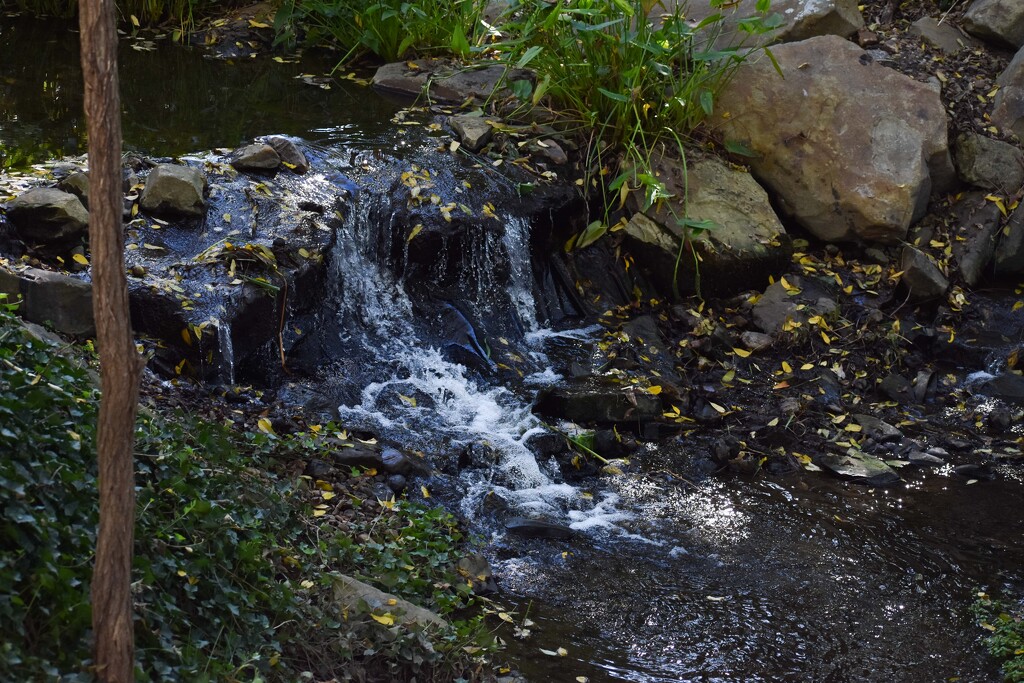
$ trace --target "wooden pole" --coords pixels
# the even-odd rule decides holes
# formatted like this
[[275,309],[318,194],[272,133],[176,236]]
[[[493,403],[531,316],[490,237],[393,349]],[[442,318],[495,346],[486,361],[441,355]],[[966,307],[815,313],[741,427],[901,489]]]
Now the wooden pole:
[[135,506],[133,449],[139,378],[143,364],[136,350],[131,330],[123,253],[121,153],[121,130],[115,10],[114,0],[80,0],[79,12],[85,112],[87,117],[90,188],[90,247],[92,259],[93,304],[101,368],[101,399],[97,437],[100,512],[95,565],[91,589],[96,675],[102,683],[131,683],[134,679],[134,650],[131,585]]

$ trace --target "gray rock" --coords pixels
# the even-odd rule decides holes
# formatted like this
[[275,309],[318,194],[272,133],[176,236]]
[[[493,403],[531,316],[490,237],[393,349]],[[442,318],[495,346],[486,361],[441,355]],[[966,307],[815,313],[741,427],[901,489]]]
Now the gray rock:
[[901,283],[908,289],[911,301],[918,302],[938,298],[944,295],[949,284],[947,279],[931,259],[924,253],[913,247],[908,246],[903,249],[900,268],[903,272]]
[[[830,35],[849,37],[865,25],[856,0],[772,0],[770,14],[777,14],[782,20],[781,26],[758,38],[759,43],[798,41],[817,36]],[[716,13],[723,14],[721,34],[714,43],[717,48],[748,46],[751,42],[750,35],[739,28],[740,21],[755,15],[756,0],[740,0],[715,6],[708,2],[688,2],[685,6],[685,15],[691,24],[695,24]],[[656,4],[650,14],[655,17],[665,11],[661,5]],[[667,4],[669,8],[682,3],[670,0]]]
[[8,218],[21,238],[30,243],[57,244],[65,243],[81,238],[86,231],[89,218],[88,213],[76,195],[53,188],[37,188],[28,190],[9,202],[5,208]]
[[496,88],[518,80],[532,78],[528,72],[516,69],[508,70],[499,66],[490,66],[480,69],[468,69],[445,60],[433,59],[422,59],[409,62],[398,62],[384,65],[378,69],[373,78],[373,85],[376,89],[416,98],[427,93],[433,102],[460,104],[468,100],[488,100],[495,92]]
[[745,331],[739,337],[746,348],[752,351],[759,351],[769,347],[774,341],[773,337],[770,335],[752,331]]
[[573,531],[567,526],[543,520],[517,517],[506,522],[506,529],[511,533],[529,538],[568,539],[573,536]]
[[1024,152],[1014,145],[993,139],[974,133],[966,133],[957,137],[954,143],[954,159],[959,176],[966,182],[979,187],[1008,194],[1015,192],[1024,184]]
[[555,141],[551,139],[531,141],[527,146],[530,153],[543,158],[556,165],[563,165],[568,163],[568,157],[560,145]]
[[963,27],[970,33],[982,39],[1015,48],[1024,47],[1024,4],[1017,0],[974,0],[962,19]]
[[414,475],[422,475],[429,474],[430,468],[424,462],[419,459],[393,448],[384,448],[381,452],[381,458],[384,469],[388,472],[394,474],[399,474],[407,476]]
[[878,390],[885,396],[901,405],[906,405],[914,402],[914,391],[912,383],[900,374],[893,373],[885,377],[878,385]]
[[89,183],[89,175],[85,172],[79,171],[69,175],[59,183],[59,188],[74,195],[79,198],[85,208],[88,209]]
[[307,158],[295,142],[283,136],[270,136],[266,141],[277,153],[282,164],[297,174],[305,174],[310,168]]
[[378,468],[383,468],[383,461],[379,450],[360,444],[353,444],[346,442],[338,441],[336,449],[331,452],[331,458],[334,465],[342,469],[355,467]]
[[981,392],[988,396],[1001,399],[1009,403],[1024,404],[1024,376],[1018,375],[1011,372],[1005,372],[983,383],[980,388]]
[[992,122],[1002,130],[1014,133],[1020,138],[1024,139],[1024,47],[1016,53],[1007,67],[997,79],[997,84],[1000,88],[993,100],[993,108],[991,116]]
[[897,440],[901,439],[903,435],[901,431],[892,425],[880,419],[873,416],[862,414],[853,414],[852,416],[857,423],[861,426],[865,435],[879,441]]
[[965,282],[972,287],[978,284],[994,253],[1001,222],[1001,214],[998,207],[986,198],[985,193],[978,192],[967,194],[957,202],[954,208],[957,224],[957,232],[952,251],[960,273]]
[[912,465],[920,467],[933,467],[945,464],[943,459],[934,455],[916,450],[912,450],[907,456],[908,462]]
[[996,276],[1012,276],[1024,273],[1024,207],[1018,207],[1011,215],[1001,235],[993,255],[993,271]]
[[63,274],[32,268],[16,273],[0,267],[0,291],[13,297],[20,295],[23,300],[18,312],[25,320],[49,326],[59,333],[77,336],[90,336],[96,333],[92,305],[91,284]]
[[785,275],[785,284],[781,278],[768,287],[752,309],[753,322],[759,329],[775,338],[788,334],[785,328],[788,321],[797,325],[790,331],[801,337],[809,331],[807,320],[813,316],[821,316],[828,319],[833,318],[839,311],[838,304],[825,287],[816,280],[793,275]]
[[459,137],[462,145],[471,151],[477,152],[481,149],[490,141],[493,131],[492,127],[483,116],[456,115],[448,118],[450,124]]
[[930,45],[949,55],[955,54],[965,47],[973,48],[980,47],[981,43],[948,22],[942,22],[932,17],[922,17],[913,23],[909,30],[910,34],[918,36]]
[[206,184],[205,176],[201,171],[186,166],[174,164],[159,164],[149,173],[140,201],[141,208],[149,213],[168,216],[201,217],[205,211],[204,193]]
[[902,480],[899,475],[883,461],[860,451],[850,448],[845,455],[827,454],[816,460],[816,464],[841,478],[876,487],[886,487],[897,483]]
[[392,492],[399,494],[405,491],[407,487],[407,480],[405,476],[400,474],[392,474],[387,479],[387,485]]
[[333,578],[334,600],[345,609],[356,612],[366,609],[380,616],[385,613],[392,615],[397,623],[414,624],[423,627],[435,627],[448,630],[451,625],[439,615],[399,597],[384,592],[352,577],[339,574]]
[[271,145],[264,143],[255,143],[236,150],[231,158],[230,163],[234,168],[240,171],[270,171],[278,168],[281,162],[281,158],[277,152]]
[[[706,221],[710,229],[691,235],[691,244],[700,255],[699,279],[705,292],[730,293],[749,287],[762,285],[768,275],[789,260],[790,241],[763,188],[746,172],[729,166],[715,158],[691,160],[684,170],[683,163],[668,157],[651,158],[652,171],[664,184],[671,198],[642,212],[636,196],[630,199],[635,212],[624,230],[629,248],[650,273],[662,291],[671,292],[681,242],[686,238],[686,231],[678,222],[684,216],[691,221]],[[680,262],[679,285],[682,290],[694,287],[698,273],[688,253]],[[684,208],[683,197],[688,198]]]
[[662,411],[660,398],[640,389],[595,380],[578,381],[566,386],[558,386],[542,391],[538,397],[534,408],[539,414],[585,424],[590,423],[610,423],[629,422],[634,424],[645,421],[660,419]]
[[905,239],[909,225],[924,214],[931,192],[945,190],[956,180],[947,145],[945,112],[937,89],[882,66],[857,46],[836,36],[825,36],[771,48],[786,78],[780,78],[768,59],[743,63],[721,94],[716,108],[719,125],[727,141],[741,142],[756,155],[750,162],[753,174],[773,192],[782,210],[819,238],[827,241],[858,240],[895,243]]

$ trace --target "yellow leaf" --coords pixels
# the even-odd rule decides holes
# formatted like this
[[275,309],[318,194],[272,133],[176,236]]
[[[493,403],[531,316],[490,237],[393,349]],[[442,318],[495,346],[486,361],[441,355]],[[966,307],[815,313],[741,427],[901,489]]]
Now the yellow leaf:
[[813,369],[814,365],[811,363],[804,363],[800,368],[800,370],[805,371]]
[[186,345],[192,346],[192,339],[188,329],[184,327],[181,331],[181,337]]
[[271,422],[268,418],[263,417],[258,420],[257,425],[259,430],[267,434],[272,435],[276,435]]
[[394,617],[390,613],[386,613],[382,615],[378,615],[372,614],[370,615],[373,619],[379,623],[386,626],[392,626],[395,622]]
[[314,509],[313,512],[313,517],[319,517],[323,516],[327,514],[327,510],[319,509]]
[[333,491],[333,485],[330,483],[319,479],[314,484],[315,488],[321,491],[329,492]]
[[424,498],[430,498],[431,496],[429,492],[429,491],[425,485],[421,485],[421,492]]
[[393,497],[385,500],[378,499],[378,503],[385,509],[393,510],[395,506],[395,501]]
[[408,237],[407,238],[407,243],[413,239],[421,232],[423,228],[423,224],[418,224],[412,228]]
[[130,20],[133,26],[137,28],[140,27],[140,23],[138,18],[133,14],[131,15],[130,16]]
[[861,425],[853,423],[845,425],[845,431],[855,433],[863,431]]
[[742,358],[746,358],[751,355],[751,351],[734,347],[732,350],[736,355]]
[[336,494],[330,491],[325,491],[321,493],[323,500],[329,500],[333,499],[336,495]]
[[417,400],[413,397],[411,397],[399,394],[398,396],[402,402],[412,407],[417,407]]
[[823,331],[820,331],[820,335],[823,340],[825,344],[831,344],[831,340],[829,336]]
[[659,395],[662,391],[662,387],[659,385],[654,385],[647,388],[648,393],[654,395]]
[[722,380],[722,384],[727,384],[731,382],[735,379],[735,370],[731,369],[723,375]]
[[224,213],[222,217],[225,223],[230,223],[232,219],[232,217],[230,213]]
[[257,21],[253,19],[249,19],[249,26],[253,28],[271,28],[271,25],[266,23]]
[[794,371],[793,370],[791,366],[787,361],[783,361],[781,365],[782,369],[785,373],[791,373]]
[[767,426],[772,427],[777,426],[779,423],[779,419],[777,416],[767,423]]
[[82,265],[89,266],[89,260],[84,255],[79,253],[75,253],[72,257],[74,261]]
[[499,612],[498,617],[502,620],[509,623],[513,623],[514,621],[508,613],[504,612]]
[[717,404],[713,402],[709,402],[709,405],[716,411],[721,414],[722,414],[726,413],[726,409],[720,405]]

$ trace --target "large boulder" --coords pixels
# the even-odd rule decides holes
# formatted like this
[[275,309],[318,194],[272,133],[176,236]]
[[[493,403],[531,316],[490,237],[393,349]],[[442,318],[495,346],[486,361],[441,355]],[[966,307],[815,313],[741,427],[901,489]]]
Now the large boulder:
[[[865,25],[856,0],[772,0],[770,14],[777,14],[781,21],[780,25],[758,39],[760,43],[797,41],[823,35],[850,36]],[[740,22],[755,15],[757,0],[741,0],[714,6],[705,0],[704,2],[691,2],[686,5],[685,14],[687,20],[695,25],[716,13],[722,14],[721,35],[715,42],[716,47],[732,47],[751,44],[750,35],[739,28]],[[662,5],[655,5],[652,15],[663,13]]]
[[1001,212],[995,203],[989,200],[983,192],[970,192],[961,197],[953,209],[956,220],[956,234],[952,247],[953,255],[962,278],[967,285],[974,287],[979,283],[993,256],[1001,222]]
[[981,188],[1010,194],[1017,191],[1024,183],[1024,152],[1014,145],[993,139],[974,133],[963,133],[954,141],[954,156],[958,174],[964,181]]
[[982,39],[1015,48],[1024,47],[1024,4],[1019,0],[975,0],[963,17],[962,24],[968,32]]
[[92,302],[92,289],[90,283],[59,273],[32,268],[17,273],[0,267],[0,293],[5,293],[13,297],[21,296],[20,315],[26,320],[45,325],[60,333],[76,336],[92,336],[95,332]]
[[1015,134],[1020,138],[1024,138],[1024,47],[1017,53],[997,80],[997,84],[1000,88],[993,101],[993,110],[990,118],[998,127]]
[[779,206],[813,234],[826,241],[875,241],[892,244],[905,238],[910,224],[924,214],[931,192],[948,189],[955,179],[946,136],[946,114],[936,89],[875,63],[871,56],[852,43],[833,35],[773,47],[774,56],[786,77],[781,79],[767,58],[743,64],[721,94],[718,109],[723,133],[728,140],[740,142],[752,151],[751,170],[776,196]]
[[159,164],[151,171],[148,177],[140,200],[141,208],[149,213],[172,216],[201,217],[205,210],[204,192],[206,181],[202,172],[187,166],[172,164]]
[[19,236],[24,240],[31,243],[58,244],[70,242],[83,236],[86,230],[89,216],[81,201],[75,195],[52,188],[35,188],[25,192],[9,202],[6,208],[7,215]]
[[694,160],[685,166],[679,161],[669,157],[651,158],[652,170],[672,198],[633,215],[624,231],[631,249],[664,293],[673,291],[673,281],[680,245],[686,237],[686,229],[680,224],[684,218],[691,224],[705,222],[707,230],[691,232],[691,243],[701,259],[698,273],[691,253],[680,260],[679,287],[688,288],[699,275],[703,290],[717,294],[737,291],[744,288],[763,286],[768,274],[787,262],[791,252],[789,239],[781,222],[771,207],[767,193],[746,171],[732,167],[715,158]]

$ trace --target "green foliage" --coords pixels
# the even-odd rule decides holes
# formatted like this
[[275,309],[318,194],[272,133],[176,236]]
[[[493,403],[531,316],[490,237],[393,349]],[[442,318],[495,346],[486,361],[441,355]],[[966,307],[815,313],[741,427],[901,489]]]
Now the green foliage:
[[980,625],[990,633],[985,639],[985,643],[990,653],[1002,662],[1004,680],[1013,683],[1024,683],[1024,604],[1020,603],[1013,605],[993,599],[984,592],[979,592],[972,607],[974,613]]
[[415,3],[398,0],[283,0],[274,22],[281,41],[294,41],[300,27],[305,31],[305,42],[315,45],[332,42],[344,52],[343,62],[368,54],[387,61],[402,59],[411,54],[448,53],[467,56],[479,29],[479,18],[486,3],[481,0],[423,0]]
[[[164,417],[144,409],[138,421],[136,458],[138,506],[133,592],[136,608],[137,673],[139,680],[297,680],[306,669],[327,677],[379,673],[406,679],[417,672],[464,672],[476,665],[468,653],[490,644],[479,617],[457,622],[451,632],[435,633],[381,625],[365,614],[342,614],[329,603],[333,573],[359,573],[368,581],[447,614],[470,603],[467,590],[452,571],[452,551],[462,538],[452,518],[442,511],[395,502],[355,540],[313,516],[308,481],[273,474],[273,462],[316,453],[325,446],[314,434],[284,439],[266,433],[239,433],[180,414]],[[88,600],[97,513],[93,434],[99,393],[84,362],[74,362],[26,332],[5,307],[0,310],[0,479],[4,499],[0,527],[0,680],[88,680],[90,616]]]

